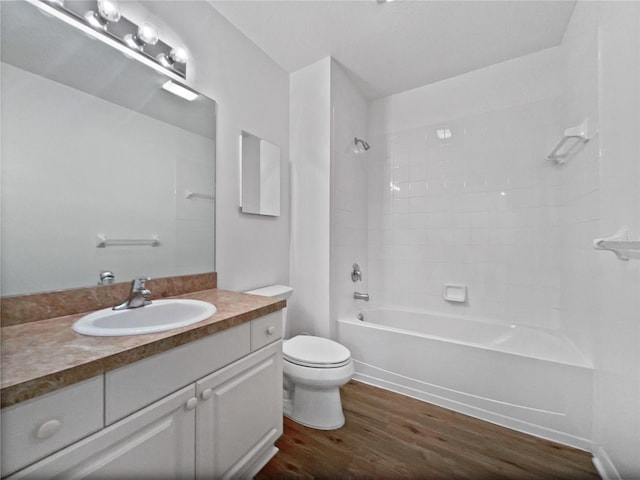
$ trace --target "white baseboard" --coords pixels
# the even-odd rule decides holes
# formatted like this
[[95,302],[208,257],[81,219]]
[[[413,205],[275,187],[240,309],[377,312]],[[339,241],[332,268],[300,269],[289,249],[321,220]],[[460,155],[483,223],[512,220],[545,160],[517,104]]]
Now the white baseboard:
[[614,465],[605,451],[602,447],[595,447],[593,451],[593,456],[592,461],[602,479],[605,480],[622,480],[622,478],[618,472]]

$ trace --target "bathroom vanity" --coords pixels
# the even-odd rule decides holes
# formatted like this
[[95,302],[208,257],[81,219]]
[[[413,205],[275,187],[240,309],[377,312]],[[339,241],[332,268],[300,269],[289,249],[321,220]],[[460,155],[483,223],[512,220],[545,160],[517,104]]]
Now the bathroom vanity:
[[[219,310],[213,317],[190,327],[154,334],[125,337],[87,337],[73,333],[68,327],[82,315],[72,315],[3,328],[3,341],[9,351],[3,351],[3,408],[1,412],[2,432],[2,478],[64,477],[82,478],[96,475],[103,478],[206,478],[251,477],[278,451],[274,443],[282,432],[282,301],[213,289],[180,296],[214,302]],[[49,332],[45,345],[31,350],[33,362],[27,361],[30,331],[32,344]],[[46,362],[47,348],[49,352],[49,375],[43,374],[47,367],[38,363]]]

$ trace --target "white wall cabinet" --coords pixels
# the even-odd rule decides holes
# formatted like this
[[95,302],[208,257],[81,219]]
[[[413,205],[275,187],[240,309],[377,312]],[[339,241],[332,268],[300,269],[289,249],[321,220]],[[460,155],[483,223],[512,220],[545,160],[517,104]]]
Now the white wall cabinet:
[[[281,311],[254,320],[255,324],[244,324],[127,366],[110,373],[111,381],[105,377],[104,410],[106,427],[13,474],[9,479],[36,478],[181,478],[202,478],[251,477],[278,451],[273,442],[282,434],[282,370]],[[193,370],[202,372],[202,366],[192,369],[187,366],[205,350],[216,347],[216,336],[226,344],[220,351],[228,364],[220,369],[220,362],[212,362],[207,376],[193,379]],[[140,385],[148,385],[149,373],[168,388],[160,399],[156,399],[158,387],[146,389],[155,393],[146,402],[153,402],[141,408]],[[14,435],[27,437],[33,434],[17,426],[9,437],[3,435],[3,447],[12,443]],[[110,413],[128,411],[134,404],[138,410],[125,416]],[[239,342],[240,348],[230,347],[227,342],[232,339]],[[119,408],[110,410],[110,397],[118,400],[111,405]],[[80,410],[91,407],[95,411],[95,405],[76,406]],[[251,341],[255,333],[260,335],[260,341]],[[102,383],[102,374],[92,381]],[[171,372],[168,384],[164,372]],[[250,345],[255,347],[251,353],[245,350]],[[3,469],[3,475],[16,471]],[[31,454],[27,449],[24,454],[28,458]],[[14,408],[20,413],[20,403]],[[129,392],[130,403],[125,399]]]

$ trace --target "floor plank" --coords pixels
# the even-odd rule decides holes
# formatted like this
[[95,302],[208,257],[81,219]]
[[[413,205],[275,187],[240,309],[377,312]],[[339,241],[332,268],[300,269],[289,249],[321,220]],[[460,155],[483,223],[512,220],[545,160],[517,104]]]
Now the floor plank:
[[387,479],[402,478],[491,480],[496,479],[538,480],[555,479],[571,480],[599,478],[588,453],[517,432],[452,411],[352,380],[341,389],[346,423],[341,429],[330,431],[310,429],[285,418],[283,436],[275,443],[281,450],[256,476],[257,480],[276,479],[329,479],[342,478],[365,479]]

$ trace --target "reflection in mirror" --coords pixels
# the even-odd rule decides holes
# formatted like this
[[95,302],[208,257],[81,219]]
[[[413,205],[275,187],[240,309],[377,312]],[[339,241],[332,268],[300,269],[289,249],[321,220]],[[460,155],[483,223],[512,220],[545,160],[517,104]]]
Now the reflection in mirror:
[[56,19],[44,15],[27,2],[2,2],[1,30],[2,214],[1,236],[2,296],[96,285],[101,271],[113,271],[117,283],[138,276],[162,277],[214,271],[215,215],[215,143],[216,103],[200,94],[190,103],[161,88],[168,78]]
[[280,216],[280,151],[279,147],[243,130],[240,137],[241,198],[241,212],[273,216]]

